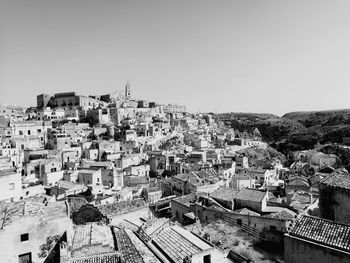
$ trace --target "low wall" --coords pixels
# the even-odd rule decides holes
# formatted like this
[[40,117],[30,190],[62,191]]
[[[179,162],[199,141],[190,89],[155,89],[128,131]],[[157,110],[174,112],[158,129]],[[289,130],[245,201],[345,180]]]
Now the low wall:
[[249,215],[244,215],[231,212],[220,211],[215,209],[206,207],[198,204],[194,204],[186,205],[172,199],[171,205],[172,217],[176,217],[181,223],[185,222],[184,214],[191,212],[202,222],[210,223],[215,221],[219,219],[223,220],[233,225],[240,227],[245,231],[263,240],[267,240],[271,241],[278,242],[282,241],[283,237],[283,233],[287,233],[287,227],[291,221],[289,220],[280,219],[261,216]]

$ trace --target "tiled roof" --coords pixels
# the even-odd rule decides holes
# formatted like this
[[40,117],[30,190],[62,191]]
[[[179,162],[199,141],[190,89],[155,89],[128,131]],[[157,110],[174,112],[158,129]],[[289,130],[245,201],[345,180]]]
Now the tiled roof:
[[284,211],[273,213],[266,215],[266,217],[281,219],[291,219],[295,217],[291,214],[283,210]]
[[247,168],[251,173],[258,174],[264,174],[266,171],[267,170],[260,167],[256,168],[252,167],[254,168]]
[[108,253],[106,254],[102,254],[91,256],[78,258],[72,259],[71,258],[70,263],[111,263],[118,263],[120,262],[118,253]]
[[199,177],[203,179],[204,178],[216,176],[219,175],[216,172],[211,169],[207,171],[199,171],[193,172],[195,174]]
[[231,188],[221,187],[213,192],[210,196],[215,199],[218,199],[227,201],[231,201],[235,198],[239,191],[235,189]]
[[183,234],[178,233],[177,228],[173,227],[167,227],[157,234],[157,236],[153,238],[153,242],[155,243],[158,248],[160,248],[161,252],[165,254],[171,258],[173,262],[178,263],[183,263],[184,258],[191,255],[202,251],[202,249],[198,247],[195,243],[193,243],[182,235]]
[[203,184],[203,180],[200,179],[195,177],[191,177],[193,178],[189,178],[188,181],[192,184],[198,186],[202,185]]
[[341,224],[328,220],[320,218],[308,216],[302,216],[301,218],[297,219],[293,228],[289,235],[309,240],[313,242],[319,243],[323,245],[330,246],[345,251],[350,252],[350,225]]
[[240,200],[250,201],[257,202],[261,202],[267,193],[266,191],[263,191],[255,189],[248,188],[244,188],[236,195],[235,199]]
[[321,181],[321,184],[324,184],[329,186],[332,187],[340,188],[350,190],[350,174],[343,171],[337,171],[335,172]]
[[302,178],[298,177],[300,178],[295,178],[291,179],[289,183],[287,184],[290,186],[304,186],[309,187],[309,183],[307,178]]
[[323,177],[319,174],[314,176],[313,176],[309,178],[308,179],[309,182],[311,186],[315,186],[316,185],[321,181]]
[[124,230],[130,239],[133,244],[134,244],[144,261],[148,263],[160,263],[160,262],[150,249],[136,236],[134,232],[130,229],[125,228]]
[[118,246],[118,249],[121,254],[123,259],[127,262],[140,263],[144,263],[144,260],[143,260],[141,255],[133,243],[132,243],[130,238],[126,233],[124,229],[120,229],[119,231],[115,231],[115,234]]
[[188,174],[184,173],[185,174],[178,174],[173,177],[173,178],[183,181],[189,180],[191,178],[197,178],[196,176],[192,174]]

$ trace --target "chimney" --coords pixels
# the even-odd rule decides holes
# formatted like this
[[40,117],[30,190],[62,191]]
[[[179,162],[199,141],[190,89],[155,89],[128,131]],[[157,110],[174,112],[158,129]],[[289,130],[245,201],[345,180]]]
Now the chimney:
[[70,255],[68,251],[68,247],[66,242],[64,241],[63,240],[60,244],[60,262],[62,263],[66,263],[70,262]]

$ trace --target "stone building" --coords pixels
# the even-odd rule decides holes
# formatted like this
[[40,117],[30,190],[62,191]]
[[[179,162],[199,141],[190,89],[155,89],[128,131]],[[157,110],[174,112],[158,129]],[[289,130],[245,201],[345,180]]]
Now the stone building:
[[242,155],[239,155],[235,157],[236,167],[239,169],[245,169],[249,167],[248,157],[247,159],[247,157]]
[[39,137],[33,136],[27,136],[23,137],[19,136],[13,136],[11,140],[11,147],[14,148],[15,148],[21,152],[22,152],[25,150],[31,150],[40,149],[44,147],[44,144],[41,142]]
[[53,107],[62,107],[64,108],[68,106],[69,107],[74,107],[72,106],[78,107],[82,107],[88,109],[96,108],[101,105],[103,105],[106,103],[99,100],[90,97],[78,95],[74,92],[68,92],[64,93],[58,93],[54,95],[53,102]]
[[267,205],[267,199],[268,195],[266,191],[262,190],[245,188],[240,191],[237,194],[234,199],[234,203],[235,209],[244,208],[248,208],[260,213],[265,210],[265,209]]
[[59,249],[59,253],[60,257],[59,262],[63,263],[67,263],[90,262],[108,262],[115,263],[120,262],[118,253],[114,249],[113,233],[109,227],[105,225],[99,225],[96,223],[91,223],[84,225],[77,225],[67,231],[67,241],[61,242]]
[[35,137],[40,139],[38,140],[44,144],[45,144],[47,140],[47,134],[49,129],[52,129],[52,122],[50,121],[13,121],[10,123],[11,133],[14,137],[18,138]]
[[22,188],[21,173],[13,169],[9,170],[0,171],[0,201],[5,200],[18,201],[20,198],[22,194]]
[[186,108],[187,107],[173,104],[166,104],[162,106],[164,107],[163,108],[164,112],[169,113],[175,113],[186,112]]
[[253,177],[252,173],[252,169],[246,168],[247,169],[243,169],[236,173],[232,178],[229,183],[230,187],[240,190],[244,188],[253,188],[255,185],[257,180]]
[[285,249],[285,263],[297,263],[301,262],[306,263],[312,263],[316,262],[320,263],[337,262],[341,263],[350,262],[350,226],[348,225],[338,223],[328,220],[304,215],[298,218],[284,239]]
[[46,186],[49,185],[53,185],[57,182],[63,178],[62,163],[62,161],[58,158],[50,158],[48,159],[40,159],[32,160],[28,163],[26,164],[24,172],[26,176],[26,180],[34,182],[38,181],[39,182]]
[[234,210],[234,200],[237,195],[239,191],[235,189],[223,187],[219,188],[217,190],[210,194],[211,199],[212,198],[226,208],[232,210]]
[[97,108],[99,109],[91,109],[87,111],[87,118],[88,118],[90,123],[95,124],[106,124],[111,122],[110,116],[109,109],[103,109]]
[[[239,226],[244,225],[252,227],[259,231],[273,232],[277,231],[281,234],[286,233],[288,226],[292,221],[292,216],[287,214],[283,215],[275,216],[275,213],[260,216],[260,214],[256,213],[249,209],[241,209],[233,211],[226,210],[226,211],[214,204],[210,204],[209,198],[199,193],[193,193],[188,195],[182,196],[171,200],[171,209],[172,217],[176,217],[179,222],[184,223],[188,220],[188,215],[191,213],[196,217],[202,222],[212,222],[221,219],[226,219],[230,222]],[[242,213],[243,210],[247,211]]]
[[65,110],[62,108],[56,108],[52,109],[49,107],[45,107],[47,108],[42,108],[37,110],[37,120],[42,121],[52,120],[56,120],[61,119],[65,117]]
[[43,108],[50,106],[50,102],[52,101],[53,96],[48,94],[39,94],[41,95],[37,95],[37,107],[38,109]]
[[62,159],[62,163],[63,165],[67,165],[69,163],[78,163],[82,155],[81,148],[79,147],[72,147],[70,148],[69,148],[62,150],[61,159]]
[[341,170],[337,170],[332,174],[324,179],[319,183],[319,200],[320,216],[323,218],[347,224],[350,224],[350,174],[347,172]]
[[115,189],[120,190],[124,185],[123,174],[121,169],[119,169],[115,168],[114,163],[110,161],[102,161],[98,162],[93,162],[85,164],[84,167],[90,170],[101,170],[102,185],[105,186],[111,187]]
[[47,243],[47,237],[61,236],[72,223],[67,213],[67,208],[65,202],[50,202],[45,205],[44,198],[46,197],[37,197],[26,198],[25,201],[18,202],[9,204],[10,217],[5,223],[4,227],[1,231],[0,238],[1,263],[10,263],[17,262],[21,263],[32,262],[43,262],[46,257],[38,257],[43,251],[39,248],[43,245]]
[[152,242],[158,250],[169,262],[180,263],[185,262],[202,263],[206,263],[217,262],[226,263],[231,262],[222,251],[215,247],[211,244],[201,239],[189,231],[179,226],[167,226],[163,227],[152,236]]
[[138,103],[138,107],[141,108],[148,108],[149,106],[149,102],[144,100],[139,100]]
[[131,166],[128,167],[124,169],[125,173],[125,175],[132,176],[144,177],[148,177],[149,175],[150,169],[150,165],[146,164],[145,165]]
[[102,185],[102,178],[101,169],[96,170],[92,170],[84,169],[83,170],[79,170],[78,177],[78,181],[79,183],[83,183],[85,185]]

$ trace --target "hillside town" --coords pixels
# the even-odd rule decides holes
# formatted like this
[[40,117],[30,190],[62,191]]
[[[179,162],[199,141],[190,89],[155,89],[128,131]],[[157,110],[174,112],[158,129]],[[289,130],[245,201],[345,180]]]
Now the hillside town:
[[[165,104],[136,99],[128,82],[123,90],[103,95],[80,95],[73,92],[37,95],[37,107],[0,106],[0,262],[39,263],[59,262],[64,263],[122,262],[153,263],[282,262],[350,262],[350,175],[336,154],[319,152],[317,146],[306,150],[290,151],[287,157],[273,149],[263,138],[258,128],[239,130],[228,126],[212,113],[188,113],[185,106]],[[337,147],[349,147],[341,144]]]

